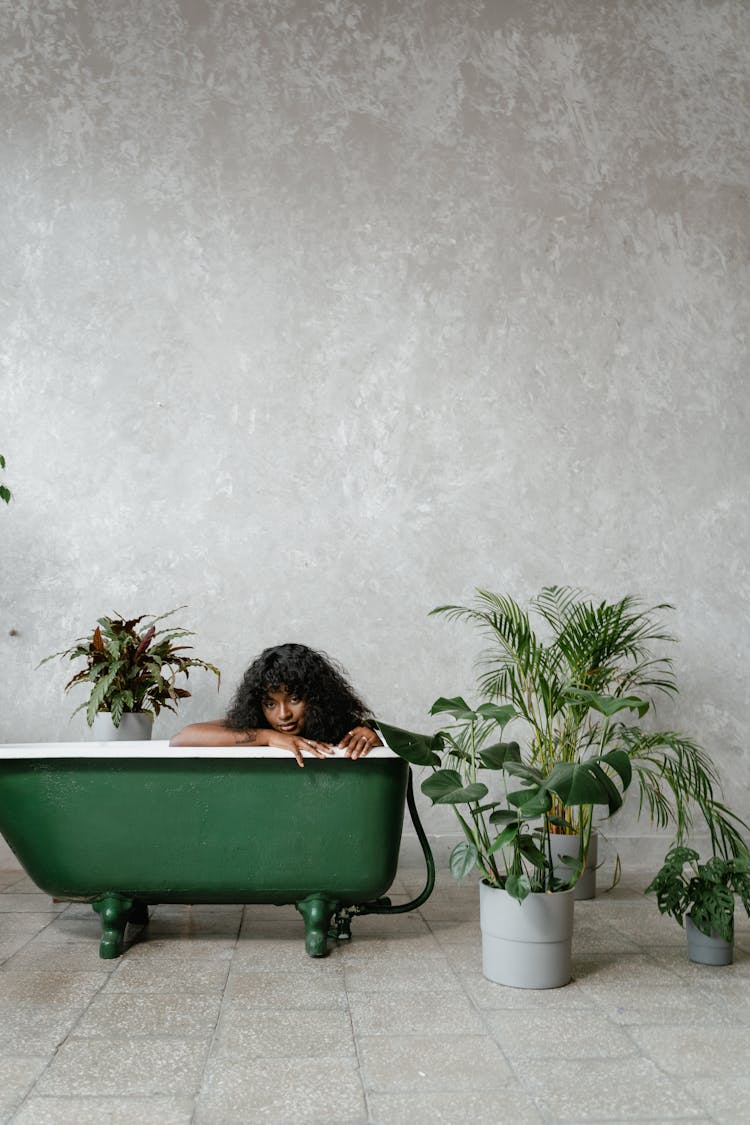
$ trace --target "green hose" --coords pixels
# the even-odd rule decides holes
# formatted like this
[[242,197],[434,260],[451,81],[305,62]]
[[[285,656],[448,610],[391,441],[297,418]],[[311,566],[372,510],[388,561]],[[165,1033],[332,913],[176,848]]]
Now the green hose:
[[435,885],[435,862],[427,835],[422,825],[414,798],[414,784],[412,780],[412,767],[409,766],[408,778],[406,788],[406,802],[409,808],[409,813],[427,865],[427,881],[421,894],[409,902],[401,902],[396,906],[388,899],[378,899],[373,902],[362,902],[358,906],[346,907],[336,913],[335,920],[336,930],[331,932],[333,937],[351,937],[350,918],[367,913],[406,913],[410,910],[415,910],[430,898]]

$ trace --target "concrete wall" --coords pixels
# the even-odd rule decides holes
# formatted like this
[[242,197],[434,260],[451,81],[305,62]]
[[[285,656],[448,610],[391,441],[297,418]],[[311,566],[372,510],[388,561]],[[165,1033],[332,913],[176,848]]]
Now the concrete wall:
[[[601,597],[631,592],[675,603],[681,701],[659,713],[712,748],[736,805],[747,813],[750,765],[746,732],[749,578],[747,414],[749,45],[750,10],[744,0],[538,0],[358,0],[165,0],[0,0],[2,450],[15,501],[0,513],[1,740],[78,739],[87,728],[61,691],[67,669],[35,664],[85,631],[102,612],[160,612],[187,602],[180,619],[197,631],[196,652],[224,669],[221,696],[207,676],[196,676],[180,722],[221,714],[244,665],[265,645],[293,638],[324,648],[343,662],[378,714],[417,727],[437,694],[471,693],[477,636],[426,614],[438,602],[467,600],[477,584],[525,598],[546,582],[574,583]],[[446,811],[429,819],[434,832],[453,828]],[[155,733],[165,738],[176,724],[164,718]]]

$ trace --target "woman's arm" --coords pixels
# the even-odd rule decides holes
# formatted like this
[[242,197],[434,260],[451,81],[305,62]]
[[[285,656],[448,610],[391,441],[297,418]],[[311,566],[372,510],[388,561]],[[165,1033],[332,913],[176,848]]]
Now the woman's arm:
[[[245,745],[249,744],[248,731],[233,730],[228,727],[225,720],[214,720],[205,722],[189,724],[176,733],[170,740],[170,746],[222,746]],[[253,734],[261,734],[254,731]],[[251,741],[257,742],[257,738]]]
[[266,746],[287,750],[293,754],[300,766],[304,765],[302,752],[306,751],[321,759],[328,756],[334,752],[329,745],[295,735],[287,734],[269,729],[253,728],[242,730],[235,730],[229,727],[225,720],[214,720],[208,722],[189,724],[170,739],[170,746],[178,747],[183,746],[239,746],[243,747]]

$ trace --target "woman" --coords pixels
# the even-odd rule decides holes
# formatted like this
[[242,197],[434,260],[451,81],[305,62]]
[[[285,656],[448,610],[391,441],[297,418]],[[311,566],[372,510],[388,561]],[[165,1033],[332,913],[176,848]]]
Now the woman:
[[357,697],[342,671],[325,655],[300,644],[284,644],[264,650],[246,671],[225,719],[187,725],[170,740],[171,746],[269,746],[291,751],[300,766],[304,766],[303,750],[321,758],[332,755],[336,746],[345,749],[345,756],[356,760],[383,743],[373,727],[374,719],[366,705]]

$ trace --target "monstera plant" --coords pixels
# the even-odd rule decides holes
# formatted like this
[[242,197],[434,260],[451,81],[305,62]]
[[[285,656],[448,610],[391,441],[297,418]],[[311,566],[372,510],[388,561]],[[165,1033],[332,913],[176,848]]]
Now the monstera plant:
[[[665,603],[649,606],[634,596],[596,602],[571,587],[546,587],[525,607],[509,596],[478,589],[473,606],[443,605],[431,612],[474,624],[489,643],[480,660],[479,688],[494,703],[511,705],[523,724],[530,763],[546,774],[560,763],[580,764],[615,750],[628,755],[639,792],[639,813],[646,808],[657,827],[673,826],[678,839],[684,839],[692,828],[696,811],[703,816],[716,849],[743,852],[742,822],[723,802],[719,774],[708,753],[690,738],[676,731],[648,729],[643,721],[651,711],[656,695],[673,696],[678,692],[669,655],[655,654],[655,647],[674,642],[661,617],[673,607]],[[586,806],[568,818],[568,826],[552,824],[552,832],[582,832],[585,852],[591,828],[591,808]],[[491,732],[486,722],[476,732],[480,744]]]
[[[622,805],[622,792],[631,780],[629,755],[618,748],[582,761],[555,762],[550,768],[525,760],[518,743],[502,739],[505,725],[520,718],[513,706],[486,701],[472,709],[462,697],[437,699],[431,714],[449,714],[456,722],[431,737],[379,723],[388,747],[411,763],[431,767],[432,773],[422,782],[422,791],[436,804],[451,805],[465,836],[453,849],[450,860],[451,871],[459,880],[478,867],[480,874],[480,914],[484,975],[494,982],[524,988],[555,988],[570,981],[574,884],[582,868],[582,860],[571,857],[565,879],[558,877],[550,845],[551,828],[569,826],[571,816],[581,819],[584,810],[600,804],[612,812]],[[494,729],[500,737],[489,745],[478,745],[478,729]]]

